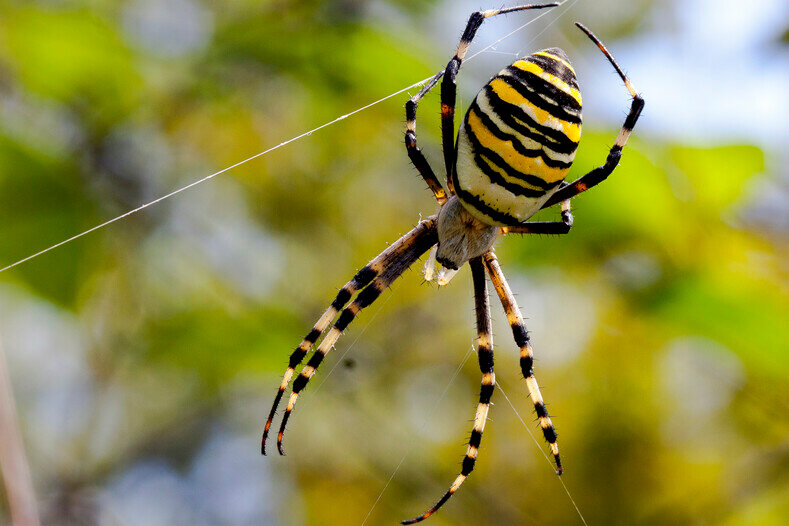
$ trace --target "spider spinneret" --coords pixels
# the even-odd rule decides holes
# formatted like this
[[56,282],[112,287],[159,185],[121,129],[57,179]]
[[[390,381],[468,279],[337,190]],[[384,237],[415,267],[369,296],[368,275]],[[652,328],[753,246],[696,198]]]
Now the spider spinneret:
[[[513,338],[520,351],[520,364],[543,434],[555,459],[557,474],[563,473],[556,434],[534,375],[531,341],[518,306],[492,247],[501,234],[568,234],[573,224],[570,199],[605,180],[617,167],[621,153],[645,103],[603,44],[581,23],[575,23],[598,47],[622,79],[632,99],[630,110],[605,162],[571,183],[563,182],[574,159],[581,134],[581,97],[574,70],[563,50],[552,48],[538,51],[502,70],[478,92],[455,135],[456,76],[477,31],[485,18],[516,11],[554,7],[560,4],[548,3],[474,12],[470,17],[455,54],[444,69],[429,80],[406,104],[406,152],[439,203],[438,214],[427,218],[369,262],[339,292],[332,303],[293,352],[265,425],[261,447],[263,455],[275,413],[296,369],[328,328],[327,332],[300,374],[296,377],[277,436],[277,447],[281,455],[285,428],[299,396],[331,348],[354,318],[424,254],[429,251],[424,271],[427,282],[436,277],[439,285],[445,285],[467,261],[471,269],[476,309],[478,357],[482,378],[479,400],[461,471],[442,498],[424,514],[401,523],[410,524],[422,521],[439,509],[458,489],[474,468],[495,384],[489,298],[485,273],[489,276],[512,329]],[[441,80],[441,119],[442,145],[446,174],[446,191],[416,143],[416,114],[418,102]],[[561,221],[527,222],[538,211],[561,203]],[[435,262],[441,263],[442,269],[435,275]]]

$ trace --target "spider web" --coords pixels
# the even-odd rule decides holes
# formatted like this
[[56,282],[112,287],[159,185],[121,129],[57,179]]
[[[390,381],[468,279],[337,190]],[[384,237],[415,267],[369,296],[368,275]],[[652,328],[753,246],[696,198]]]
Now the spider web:
[[[430,80],[433,76],[428,77],[332,120],[280,143],[220,170],[205,176],[190,183],[97,225],[14,262],[0,269],[0,273],[4,272],[56,249],[146,209],[212,179],[233,169],[243,165],[337,123],[414,88],[421,86]],[[519,27],[467,58],[466,63],[481,54],[494,48],[498,44],[551,12],[545,11]],[[547,25],[545,29],[533,37],[534,40],[568,11],[579,0],[572,0],[559,16]],[[563,0],[557,8],[561,7],[570,0]]]
[[[99,224],[32,254],[0,268],[0,273],[4,272],[61,247],[162,202],[227,172],[331,126],[396,96],[423,85],[431,79],[432,75],[314,128],[302,133],[229,166],[205,176]],[[558,12],[558,15],[527,43],[532,42],[567,13],[579,0],[562,0],[555,10],[545,11],[467,58],[466,63],[484,52],[519,55],[515,53],[507,53],[496,50],[495,46],[524,29],[544,16]],[[411,451],[413,444],[401,458],[361,524],[364,526]],[[553,466],[550,460],[497,380],[497,385],[508,403],[548,463],[553,472]],[[473,345],[466,354],[431,410],[430,415],[435,412],[462,368],[475,350]],[[563,480],[557,477],[583,524],[587,523]],[[359,334],[352,344],[344,353],[343,357],[352,349],[362,334]],[[334,370],[334,367],[317,388],[319,389]],[[386,303],[385,301],[373,318],[374,319]],[[372,318],[362,331],[372,322]],[[422,425],[426,425],[427,418]]]

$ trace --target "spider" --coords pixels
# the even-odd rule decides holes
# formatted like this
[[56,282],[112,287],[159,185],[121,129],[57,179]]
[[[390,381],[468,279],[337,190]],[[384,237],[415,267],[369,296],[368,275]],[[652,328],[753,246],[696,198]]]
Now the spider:
[[[433,280],[437,261],[442,267],[435,276],[439,285],[446,285],[464,263],[470,264],[475,299],[478,357],[482,378],[479,401],[461,471],[444,495],[427,512],[402,524],[418,523],[433,514],[455,493],[474,468],[495,384],[487,273],[500,300],[520,352],[520,364],[542,431],[554,458],[557,474],[562,473],[557,437],[534,375],[532,346],[522,315],[493,250],[496,240],[503,234],[568,234],[573,224],[570,199],[605,180],[617,166],[623,149],[645,103],[607,49],[594,34],[580,23],[575,23],[602,52],[620,76],[632,98],[631,108],[604,164],[570,183],[563,182],[574,159],[581,132],[581,97],[573,67],[562,49],[552,48],[539,51],[506,67],[488,82],[476,96],[455,134],[456,77],[473,37],[485,19],[516,11],[554,7],[559,3],[515,6],[472,13],[454,55],[444,70],[437,73],[405,104],[406,118],[405,146],[409,157],[438,201],[438,213],[424,220],[364,266],[343,288],[292,354],[264,428],[261,450],[264,455],[268,436],[277,407],[298,366],[331,323],[335,321],[294,383],[276,440],[280,455],[286,425],[300,394],[324,358],[353,319],[425,253],[429,251],[424,270],[426,280]],[[446,173],[446,190],[441,184],[417,144],[415,129],[418,102],[440,81],[442,146]],[[561,221],[526,222],[534,213],[561,203]]]

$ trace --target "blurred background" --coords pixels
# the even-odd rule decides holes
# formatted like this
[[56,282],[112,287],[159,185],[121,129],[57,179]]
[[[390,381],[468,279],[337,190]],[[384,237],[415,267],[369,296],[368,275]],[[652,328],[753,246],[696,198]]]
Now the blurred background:
[[[290,422],[286,457],[259,455],[259,435],[289,356],[342,284],[368,260],[437,207],[404,152],[404,93],[0,275],[0,334],[42,522],[55,525],[388,525],[424,512],[447,488],[460,468],[479,390],[470,277],[465,269],[444,289],[423,282],[418,264],[356,320],[306,391]],[[602,163],[630,105],[626,89],[598,50],[572,24],[581,19],[603,39],[646,99],[646,108],[616,172],[605,184],[574,200],[575,226],[569,236],[507,237],[496,248],[534,338],[537,377],[558,428],[568,490],[588,524],[783,525],[789,523],[789,158],[789,7],[782,1],[569,1],[465,64],[459,78],[461,113],[487,78],[519,57],[545,47],[563,47],[576,68],[584,96],[584,134],[570,179]],[[101,0],[0,1],[0,268],[427,77],[447,64],[470,12],[502,5],[462,0],[297,1]],[[550,466],[518,366],[518,354],[496,297],[492,297],[498,381],[514,407],[497,390],[476,471],[429,525],[583,524]],[[438,89],[420,104],[419,142],[438,172],[441,166]],[[471,50],[472,54],[543,13],[534,11],[487,20]],[[7,487],[0,490],[0,524],[11,524]],[[559,218],[550,210],[537,219]]]

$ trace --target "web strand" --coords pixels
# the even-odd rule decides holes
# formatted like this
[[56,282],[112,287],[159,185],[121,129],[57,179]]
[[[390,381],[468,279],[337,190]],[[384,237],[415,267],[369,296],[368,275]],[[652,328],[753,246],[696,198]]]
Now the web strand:
[[[472,354],[475,350],[472,345],[450,379],[440,396],[435,403],[430,411],[428,416],[422,423],[419,429],[420,434],[427,423],[432,417],[454,381]],[[411,444],[402,457],[379,494],[373,505],[365,517],[360,526],[364,526],[370,516],[406,459],[416,445],[416,441],[411,441]]]
[[[414,88],[421,86],[434,77],[428,77],[368,104],[285,141],[211,174],[186,185],[95,226],[10,264],[0,269],[0,273],[4,272],[56,249],[150,207],[214,178],[215,177],[263,156],[341,121]],[[480,54],[492,48],[504,40],[525,28],[550,12],[545,11],[521,26],[502,37],[466,59],[466,63]],[[568,1],[564,0],[559,7]],[[570,6],[578,1],[574,0]]]
[[[550,467],[552,472],[554,471],[554,466],[551,460],[547,455],[522,417],[508,397],[501,384],[500,379],[500,375],[497,375],[496,385],[515,414],[520,421],[535,444],[544,457]],[[564,490],[583,524],[586,526],[588,525],[579,508],[562,478],[558,476],[556,478],[561,484]]]

